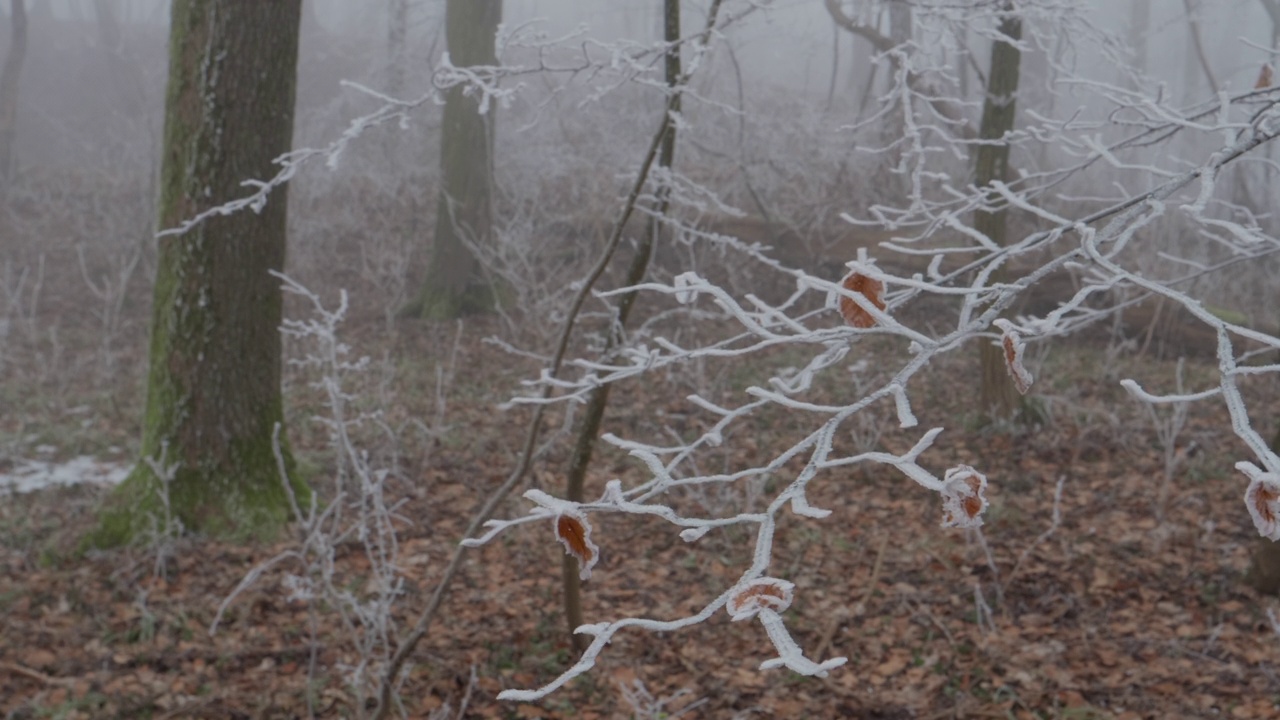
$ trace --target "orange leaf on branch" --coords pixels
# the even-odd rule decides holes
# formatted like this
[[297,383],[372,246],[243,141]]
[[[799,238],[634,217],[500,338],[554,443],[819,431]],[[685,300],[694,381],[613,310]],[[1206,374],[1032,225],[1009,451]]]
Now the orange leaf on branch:
[[998,319],[995,324],[1003,330],[1002,345],[1006,366],[1015,386],[1019,393],[1025,395],[1034,381],[1033,377],[1023,364],[1023,358],[1025,346],[1020,336],[1013,328],[1012,324],[1006,320]]
[[1259,534],[1274,541],[1280,537],[1280,478],[1271,473],[1262,473],[1253,477],[1245,496],[1247,506]]
[[942,527],[976,528],[983,524],[982,514],[989,504],[984,494],[988,484],[985,476],[970,466],[960,465],[947,470],[944,479],[944,486],[942,493],[944,509]]
[[580,567],[580,577],[584,580],[589,579],[591,572],[599,557],[599,549],[591,540],[591,527],[584,515],[572,512],[562,512],[556,516],[555,534],[557,538],[565,547],[566,553],[576,558]]
[[[883,311],[886,305],[883,299],[884,283],[854,270],[842,282],[842,288],[851,292],[861,295],[872,305],[877,309]],[[870,328],[876,324],[876,319],[854,299],[842,294],[839,299],[839,311],[847,323],[854,327],[861,328]]]
[[750,618],[765,609],[778,613],[785,611],[791,604],[795,584],[785,580],[769,577],[762,577],[753,580],[737,588],[726,603],[726,610],[735,621]]

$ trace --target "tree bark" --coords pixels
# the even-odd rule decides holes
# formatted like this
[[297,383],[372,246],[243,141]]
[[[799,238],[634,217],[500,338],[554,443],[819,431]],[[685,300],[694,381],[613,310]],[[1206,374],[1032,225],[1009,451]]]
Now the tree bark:
[[1128,31],[1134,51],[1134,69],[1144,76],[1148,70],[1148,51],[1150,28],[1151,0],[1131,0],[1130,13]]
[[1187,13],[1188,29],[1200,68],[1203,73],[1212,93],[1216,96],[1219,91],[1219,84],[1213,73],[1203,44],[1198,17],[1199,9],[1194,0],[1183,0],[1184,6]]
[[6,189],[11,178],[13,162],[13,151],[16,134],[17,109],[20,79],[28,44],[28,24],[25,4],[25,0],[11,0],[10,7],[11,41],[4,65],[0,72],[0,191]]
[[[269,536],[289,517],[287,499],[273,449],[273,433],[282,420],[280,327],[283,309],[279,281],[269,274],[284,269],[287,192],[279,188],[261,210],[214,217],[181,234],[160,238],[151,330],[150,358],[141,463],[118,489],[94,541],[101,545],[121,543],[146,529],[167,495],[172,514],[186,529],[221,534]],[[158,223],[164,228],[243,195],[242,180],[275,175],[273,160],[291,148],[301,0],[174,0],[171,13],[170,58]],[[146,459],[178,465],[170,483],[162,482]],[[305,497],[307,489],[295,481],[295,491]],[[282,447],[287,467],[291,465],[286,445]]]
[[[478,262],[467,246],[468,242],[483,245],[490,243],[492,234],[493,154],[495,107],[491,104],[482,115],[477,94],[465,95],[463,87],[457,86],[447,90],[441,134],[441,184],[431,257],[424,286],[420,298],[420,314],[427,319],[449,319],[490,309],[495,302],[494,293],[481,274]],[[495,37],[502,13],[502,0],[448,0],[446,8],[446,39],[452,63],[460,67],[496,64]]]
[[408,20],[409,0],[392,0],[389,7],[388,20],[388,45],[387,92],[393,97],[400,98],[405,89],[405,72],[407,56],[407,46],[406,39]]
[[[1021,38],[1021,21],[1007,5],[998,31],[1012,42],[1000,38],[993,43],[987,89],[979,133],[982,142],[977,148],[975,166],[975,185],[987,194],[986,207],[975,212],[974,228],[999,246],[1005,245],[1006,225],[1006,210],[989,189],[992,181],[1003,181],[1007,176],[1010,148],[1005,136],[1014,128],[1021,58],[1020,50],[1013,44]],[[1007,372],[1002,347],[985,341],[980,344],[981,376],[980,408],[994,418],[1009,418],[1018,406],[1019,396]],[[1000,282],[998,271],[991,278],[993,282]]]

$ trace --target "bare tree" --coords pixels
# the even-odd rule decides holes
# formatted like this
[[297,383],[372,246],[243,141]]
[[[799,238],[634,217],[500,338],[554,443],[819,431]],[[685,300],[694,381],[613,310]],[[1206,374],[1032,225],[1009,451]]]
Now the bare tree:
[[1148,38],[1150,31],[1151,0],[1131,0],[1129,24],[1128,30],[1134,53],[1134,70],[1141,74],[1146,74],[1148,67]]
[[1219,84],[1209,62],[1203,43],[1199,15],[1199,6],[1196,0],[1183,0],[1184,7],[1187,15],[1188,31],[1194,51],[1194,56],[1197,60],[1201,71],[1204,75],[1211,92],[1216,95],[1219,91]]
[[0,189],[8,186],[12,171],[19,89],[22,67],[26,56],[28,37],[28,24],[25,4],[25,0],[10,0],[11,43],[3,67],[0,71]]
[[387,47],[388,55],[387,64],[387,92],[394,97],[398,97],[405,90],[405,73],[407,58],[407,45],[406,40],[409,12],[409,0],[392,0],[388,5]]
[[[1014,129],[1021,60],[1021,53],[1016,44],[1021,40],[1021,22],[1010,5],[1006,5],[998,31],[999,37],[992,43],[991,58],[975,163],[975,184],[985,195],[983,206],[975,213],[973,229],[986,236],[995,246],[1005,246],[1006,213],[1003,201],[990,188],[993,182],[1004,182],[1008,174],[1010,148],[1007,135]],[[980,347],[981,371],[981,408],[997,417],[1008,418],[1017,406],[1018,395],[1006,368],[1004,348],[991,343],[982,343]]]

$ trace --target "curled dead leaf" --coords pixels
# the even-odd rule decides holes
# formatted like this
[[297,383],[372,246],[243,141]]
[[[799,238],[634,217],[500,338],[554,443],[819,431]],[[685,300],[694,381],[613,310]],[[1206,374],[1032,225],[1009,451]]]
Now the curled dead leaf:
[[1018,392],[1025,395],[1034,381],[1033,377],[1023,364],[1024,344],[1019,335],[1005,324],[1002,344],[1007,369]]
[[[881,281],[867,276],[855,271],[849,274],[842,282],[842,287],[847,290],[861,295],[872,305],[878,309],[884,311],[886,305],[883,299],[884,285]],[[842,295],[839,299],[839,311],[847,323],[854,327],[861,328],[870,328],[876,324],[875,318],[852,298]]]
[[944,478],[944,488],[942,492],[944,513],[942,527],[960,527],[971,528],[980,527],[983,523],[982,514],[989,504],[985,497],[987,481],[984,475],[968,465],[960,465],[948,470]]
[[785,580],[769,577],[762,577],[751,581],[737,589],[730,597],[725,609],[735,621],[750,618],[765,608],[777,613],[785,611],[792,602],[794,584]]
[[584,515],[574,512],[562,512],[556,516],[556,524],[555,531],[557,539],[565,546],[566,553],[576,558],[580,567],[580,577],[584,580],[588,579],[599,557],[599,548],[591,541],[591,526]]
[[1274,541],[1280,540],[1280,477],[1272,473],[1259,473],[1252,478],[1245,496],[1247,506],[1259,534]]

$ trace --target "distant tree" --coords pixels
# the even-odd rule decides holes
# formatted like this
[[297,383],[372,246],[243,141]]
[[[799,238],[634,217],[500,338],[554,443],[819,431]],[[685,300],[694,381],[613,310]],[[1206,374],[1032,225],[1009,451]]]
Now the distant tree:
[[[287,500],[272,444],[283,418],[280,380],[282,299],[278,281],[269,272],[284,268],[287,195],[278,189],[258,212],[213,216],[185,231],[160,238],[151,333],[150,360],[141,462],[115,493],[94,543],[118,544],[141,532],[160,510],[194,531],[264,534],[287,518]],[[291,148],[301,0],[250,2],[238,0],[173,0],[171,16],[170,61],[159,207],[159,225],[165,229],[243,194],[243,180],[274,175],[273,160]],[[291,463],[280,437],[285,466]]]
[[18,97],[21,73],[27,49],[28,29],[25,0],[10,0],[11,42],[3,67],[0,71],[0,189],[7,187],[12,171],[14,142],[16,135],[16,124]]
[[1188,92],[1194,96],[1195,85],[1193,77],[1191,58],[1195,58],[1211,92],[1215,95],[1219,92],[1220,86],[1213,71],[1205,49],[1200,26],[1200,9],[1196,0],[1183,0],[1187,21],[1188,33],[1194,53],[1187,55],[1188,61],[1186,78]]
[[409,12],[409,0],[391,0],[388,7],[388,43],[387,90],[389,94],[397,97],[405,91],[405,73],[407,54],[406,38]]
[[[447,90],[441,134],[441,182],[435,227],[428,270],[417,308],[423,317],[438,319],[451,318],[490,307],[494,301],[493,291],[484,280],[477,260],[467,247],[468,243],[485,244],[491,240],[493,179],[494,106],[482,107],[480,96],[465,93],[465,86],[457,85]],[[502,14],[502,0],[448,0],[446,7],[446,40],[452,64],[458,67],[496,65],[495,38]]]
[[93,7],[98,26],[99,37],[104,49],[110,52],[118,51],[122,42],[122,35],[116,11],[116,5],[110,0],[94,0]]
[[1280,41],[1280,0],[1259,0],[1267,14],[1271,22],[1271,52],[1273,59],[1277,51],[1277,42]]
[[[1008,174],[1009,148],[1007,136],[1014,128],[1021,59],[1021,52],[1015,44],[1021,39],[1021,21],[1007,5],[999,27],[1000,38],[993,42],[986,92],[979,132],[980,141],[975,154],[975,183],[977,188],[987,193],[985,205],[975,213],[973,228],[1001,247],[1005,246],[1006,216],[1002,201],[993,193],[986,190],[995,182],[1004,182]],[[1007,369],[1004,348],[991,343],[980,343],[981,373],[981,409],[997,417],[1008,418],[1018,406],[1018,395]]]
[[1134,70],[1144,74],[1148,71],[1148,38],[1150,30],[1151,0],[1132,0],[1130,11],[1128,31],[1134,52]]

